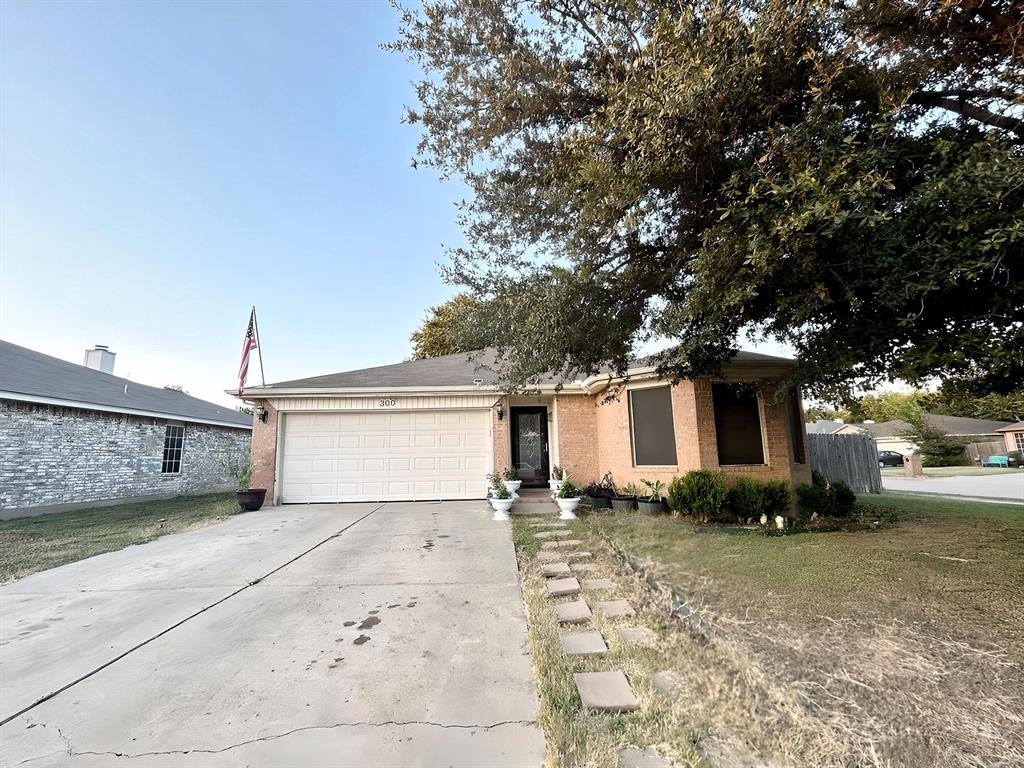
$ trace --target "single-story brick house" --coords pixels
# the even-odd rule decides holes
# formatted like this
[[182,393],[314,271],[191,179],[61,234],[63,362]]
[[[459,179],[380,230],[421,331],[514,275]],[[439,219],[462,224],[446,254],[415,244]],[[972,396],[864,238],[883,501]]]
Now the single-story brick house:
[[1005,443],[1007,452],[1014,451],[1019,451],[1024,452],[1024,421],[1010,424],[997,430],[998,433],[1002,435]]
[[147,386],[112,375],[114,354],[102,346],[86,352],[86,365],[79,365],[0,340],[0,517],[94,505],[105,502],[231,489],[232,483],[218,474],[221,456],[248,454],[253,417],[170,389]]
[[[791,480],[795,486],[811,478],[805,451],[802,406],[797,391],[777,402],[772,383],[793,366],[792,360],[739,351],[724,368],[720,378],[703,377],[674,383],[657,379],[653,366],[637,360],[624,379],[606,373],[559,387],[555,379],[537,382],[533,395],[511,395],[500,390],[485,358],[452,355],[247,388],[244,395],[262,417],[254,423],[252,453],[256,468],[253,487],[265,487],[274,503],[296,503],[484,498],[487,472],[516,465],[525,487],[545,487],[554,465],[568,470],[578,485],[597,480],[610,470],[618,484],[645,479],[666,481],[693,468],[721,468],[730,475]],[[609,387],[619,395],[609,401]]]

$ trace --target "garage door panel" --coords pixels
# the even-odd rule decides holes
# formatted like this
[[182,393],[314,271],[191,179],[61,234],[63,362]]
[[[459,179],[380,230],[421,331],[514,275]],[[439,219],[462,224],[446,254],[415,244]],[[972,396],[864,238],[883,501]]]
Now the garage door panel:
[[490,462],[490,411],[481,409],[470,411],[413,411],[382,413],[352,412],[317,414],[286,413],[284,427],[281,487],[284,502],[317,502],[455,498],[483,498],[486,494],[485,474]]

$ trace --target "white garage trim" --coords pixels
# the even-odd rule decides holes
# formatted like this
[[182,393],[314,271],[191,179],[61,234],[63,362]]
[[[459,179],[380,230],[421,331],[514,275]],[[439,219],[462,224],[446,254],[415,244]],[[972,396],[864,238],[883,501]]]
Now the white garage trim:
[[394,395],[387,392],[381,392],[370,396],[336,397],[289,397],[271,398],[267,401],[278,411],[289,412],[314,411],[350,411],[354,410],[377,411],[411,410],[462,409],[492,408],[500,399],[493,394],[455,395]]
[[490,408],[388,410],[313,411],[285,413],[280,431],[278,486],[282,503],[328,503],[335,502],[461,499],[484,499],[487,491],[486,474],[491,470],[493,459],[492,418]]

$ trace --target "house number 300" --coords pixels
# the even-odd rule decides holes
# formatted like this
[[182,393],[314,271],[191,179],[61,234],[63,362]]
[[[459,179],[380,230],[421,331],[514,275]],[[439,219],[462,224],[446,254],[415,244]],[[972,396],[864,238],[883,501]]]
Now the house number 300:
[[388,408],[396,406],[396,400],[393,398],[381,398],[378,402],[379,407],[383,407]]

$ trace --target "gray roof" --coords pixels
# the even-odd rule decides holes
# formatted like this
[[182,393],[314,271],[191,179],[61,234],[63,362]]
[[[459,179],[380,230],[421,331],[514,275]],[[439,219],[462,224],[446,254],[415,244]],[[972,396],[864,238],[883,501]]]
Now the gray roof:
[[1024,421],[1020,421],[1001,428],[1002,429],[996,430],[999,432],[1009,432],[1024,431]]
[[[999,429],[1009,426],[1010,422],[931,414],[926,414],[926,421],[929,425],[949,435],[987,435],[997,433]],[[888,437],[897,436],[911,425],[900,419],[885,422],[871,423],[860,423],[852,425],[869,432],[876,437]]]
[[819,420],[814,422],[810,422],[805,425],[805,430],[807,434],[832,434],[845,425],[844,422],[825,420]]
[[[483,385],[493,385],[498,381],[493,369],[496,354],[492,351],[482,351],[472,355],[463,353],[418,360],[411,360],[399,363],[268,384],[266,388],[290,389],[377,388],[471,386],[479,379]],[[739,350],[731,360],[736,363],[793,365],[793,360]],[[656,356],[652,355],[630,362],[631,367],[651,366]],[[533,384],[542,385],[557,385],[561,380],[554,376],[546,376]]]
[[4,341],[0,340],[0,399],[46,399],[63,401],[81,408],[125,412],[139,412],[176,418],[185,421],[217,422],[241,428],[251,428],[252,416],[172,390],[149,386],[50,356]]

